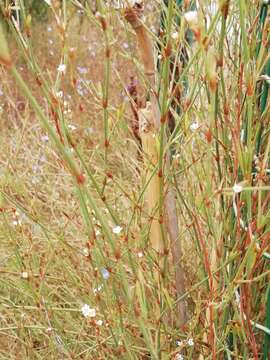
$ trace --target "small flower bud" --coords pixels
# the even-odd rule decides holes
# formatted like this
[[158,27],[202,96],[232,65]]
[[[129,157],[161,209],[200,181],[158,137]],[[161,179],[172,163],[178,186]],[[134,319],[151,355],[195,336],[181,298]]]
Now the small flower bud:
[[31,34],[31,27],[32,19],[30,14],[28,14],[25,21],[25,29],[27,37],[30,38]]
[[230,0],[219,0],[219,8],[224,18],[227,18],[229,9],[229,4]]
[[209,50],[207,54],[206,63],[206,77],[209,83],[210,89],[213,92],[215,92],[217,87],[218,79],[218,78],[216,70],[217,63],[215,55],[213,52],[214,51]]

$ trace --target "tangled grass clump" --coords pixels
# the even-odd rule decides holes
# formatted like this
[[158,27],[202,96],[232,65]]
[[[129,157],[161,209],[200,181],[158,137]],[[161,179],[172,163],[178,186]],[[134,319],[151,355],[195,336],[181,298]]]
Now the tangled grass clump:
[[[21,22],[10,14],[8,2],[0,1],[3,20],[9,29],[7,35],[0,28],[0,129],[1,133],[0,228],[0,353],[2,359],[268,359],[270,334],[269,241],[269,81],[270,72],[269,49],[269,7],[267,2],[255,1],[251,7],[246,1],[200,1],[197,10],[189,2],[145,3],[145,18],[140,17],[143,10],[141,1],[126,10],[114,8],[99,0],[95,12],[87,1],[53,1],[46,6],[47,22],[33,24],[29,17],[29,2],[21,0],[17,2]],[[157,24],[162,12],[162,27],[158,34]]]

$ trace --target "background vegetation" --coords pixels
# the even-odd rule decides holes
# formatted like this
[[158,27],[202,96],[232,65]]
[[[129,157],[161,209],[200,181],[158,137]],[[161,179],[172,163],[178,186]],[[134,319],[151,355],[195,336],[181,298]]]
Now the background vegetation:
[[[129,4],[80,1],[1,1],[1,11],[9,52],[5,49],[2,29],[0,40],[0,163],[0,355],[3,359],[268,359],[270,330],[269,169],[269,107],[268,92],[270,77],[269,44],[269,9],[267,1],[198,1],[195,8],[190,1],[161,3],[156,1],[146,1],[143,23],[155,47],[156,77],[159,109],[164,123],[154,137],[159,155],[157,166],[147,165],[136,131],[136,112],[151,95],[151,87],[142,67],[134,31],[125,19],[123,7]],[[182,256],[175,262],[169,249],[163,204],[167,185],[175,190]],[[151,214],[145,200],[150,183],[149,175],[161,177],[156,210]],[[165,250],[159,255],[150,245],[151,224],[158,221],[166,242]],[[179,263],[185,276],[185,292],[179,296],[174,274]],[[178,303],[187,304],[187,320],[183,325],[177,310]],[[158,33],[162,10],[164,22],[163,33]],[[176,124],[170,132],[167,124],[170,116]],[[131,93],[131,88],[136,89],[138,102]]]

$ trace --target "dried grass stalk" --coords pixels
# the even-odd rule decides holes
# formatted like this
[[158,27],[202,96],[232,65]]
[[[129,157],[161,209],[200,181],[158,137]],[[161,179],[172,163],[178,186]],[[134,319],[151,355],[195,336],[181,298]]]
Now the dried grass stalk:
[[138,113],[139,117],[140,135],[142,143],[143,155],[146,172],[146,183],[148,184],[146,192],[146,198],[148,209],[148,211],[152,218],[150,229],[150,240],[152,248],[160,254],[164,253],[164,245],[160,228],[160,224],[156,215],[158,209],[159,197],[159,178],[155,169],[157,169],[159,156],[156,141],[156,133],[154,125],[153,115],[150,102],[148,102],[145,109],[140,109]]
[[[141,20],[143,9],[142,4],[137,4],[132,8],[126,9],[125,15],[127,20],[132,26],[136,33],[138,45],[144,69],[145,76],[149,80],[150,96],[150,100],[145,109],[139,110],[139,124],[144,156],[144,160],[147,172],[147,180],[149,183],[146,192],[146,196],[149,212],[153,215],[153,219],[150,230],[150,239],[152,247],[161,254],[164,254],[165,247],[161,232],[161,227],[157,218],[154,216],[159,204],[160,196],[164,196],[164,203],[166,211],[166,224],[170,239],[171,251],[174,263],[177,293],[177,298],[185,293],[184,280],[184,273],[181,264],[181,250],[179,242],[179,233],[174,192],[170,185],[164,192],[164,194],[160,194],[160,180],[156,172],[153,176],[153,169],[158,165],[159,156],[155,136],[160,128],[160,114],[155,90],[156,88],[155,79],[156,71],[153,53],[153,45]],[[178,315],[177,324],[182,325],[187,321],[187,314],[186,303],[182,300],[178,305]],[[152,172],[148,170],[152,168]],[[148,176],[152,176],[151,180]]]

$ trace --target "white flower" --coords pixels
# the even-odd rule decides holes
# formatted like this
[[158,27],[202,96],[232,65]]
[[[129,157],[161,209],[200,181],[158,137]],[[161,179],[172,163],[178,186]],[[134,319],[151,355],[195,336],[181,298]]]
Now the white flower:
[[137,4],[141,4],[142,2],[142,0],[128,0],[127,2],[129,6],[133,7]]
[[52,5],[51,0],[43,0],[48,4],[46,5],[51,6]]
[[82,251],[84,256],[88,257],[89,255],[89,249],[88,248],[84,248]]
[[240,193],[243,189],[243,187],[239,184],[235,184],[233,187],[233,192],[236,193]]
[[152,33],[156,34],[156,28],[152,25],[150,28],[151,32],[154,32]]
[[184,358],[182,354],[178,353],[177,353],[175,357],[175,360],[184,360]]
[[97,320],[96,323],[98,326],[102,326],[103,325],[103,321],[101,320]]
[[84,317],[95,317],[96,315],[96,310],[94,308],[90,308],[88,304],[84,304],[81,308],[81,311]]
[[177,39],[178,37],[178,32],[173,32],[171,35],[172,39]]
[[58,69],[57,67],[57,71],[60,73],[63,73],[63,75],[66,71],[66,65],[64,64],[59,64]]
[[106,280],[110,277],[110,273],[106,268],[102,268],[100,269],[103,279]]
[[187,344],[190,346],[194,346],[194,342],[192,338],[190,338],[189,340],[188,338]]
[[183,342],[180,340],[176,340],[176,346],[179,347],[183,345]]
[[22,223],[21,219],[17,219],[19,220],[14,220],[13,223],[14,226],[21,226],[22,224]]
[[28,273],[25,271],[24,270],[21,274],[21,276],[23,279],[27,279],[28,277]]
[[39,183],[39,178],[37,177],[33,177],[31,181],[32,184],[34,185]]
[[141,258],[143,257],[143,252],[141,251],[139,252],[138,253],[138,257]]
[[120,234],[121,230],[122,232],[122,227],[121,226],[117,226],[113,228],[113,233],[116,234]]
[[123,46],[124,49],[128,49],[129,48],[129,44],[125,42],[124,41]]
[[63,97],[63,91],[59,90],[61,91],[56,92],[56,97],[61,98]]
[[90,54],[92,57],[96,57],[96,52],[92,50],[91,49]]
[[80,74],[87,74],[89,70],[88,69],[87,67],[82,67],[84,66],[80,67],[82,66],[77,66],[77,69]]
[[72,131],[76,130],[76,126],[75,126],[71,124],[70,125],[69,123],[68,128]]
[[44,135],[41,137],[41,141],[44,142],[48,142],[49,140],[49,139],[48,135]]
[[195,122],[190,125],[190,128],[192,131],[196,131],[199,127],[199,126],[198,122]]
[[88,128],[86,128],[85,131],[86,135],[90,135],[94,133],[94,128],[90,127]]
[[196,11],[189,11],[184,14],[184,17],[186,21],[189,25],[193,25],[197,23],[198,21],[198,12]]
[[94,294],[96,294],[102,290],[103,286],[103,284],[100,285],[96,288],[93,289]]

